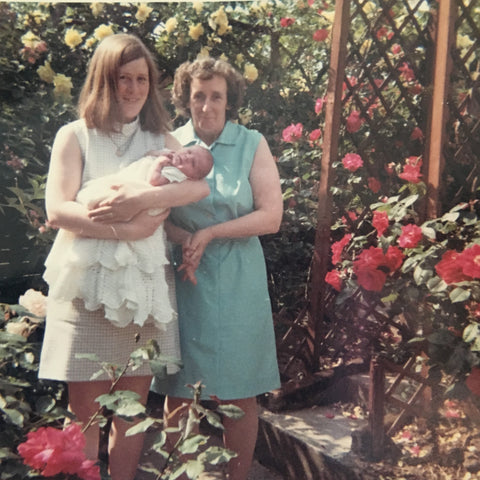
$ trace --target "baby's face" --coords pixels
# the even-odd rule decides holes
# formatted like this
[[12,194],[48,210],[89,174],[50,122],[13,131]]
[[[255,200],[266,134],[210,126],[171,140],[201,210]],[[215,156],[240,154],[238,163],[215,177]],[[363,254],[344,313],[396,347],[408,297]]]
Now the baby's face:
[[213,164],[211,155],[208,149],[197,146],[184,148],[174,153],[171,160],[171,165],[175,166],[189,178],[194,179],[200,179],[205,177],[211,169]]

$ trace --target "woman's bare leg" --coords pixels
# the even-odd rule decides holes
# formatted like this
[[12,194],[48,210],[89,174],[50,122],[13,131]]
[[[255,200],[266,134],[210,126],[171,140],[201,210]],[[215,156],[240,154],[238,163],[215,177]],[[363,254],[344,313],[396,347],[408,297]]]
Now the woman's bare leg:
[[[99,396],[107,392],[111,385],[110,381],[87,382],[68,382],[69,408],[74,414],[79,422],[84,426],[88,423],[90,419],[98,409],[100,405],[94,400]],[[85,453],[87,458],[95,461],[98,459],[99,439],[99,429],[98,424],[93,424],[85,433],[86,442]]]
[[225,428],[224,435],[224,439],[225,447],[237,453],[237,457],[231,459],[228,466],[229,480],[246,480],[251,467],[258,433],[258,410],[256,397],[243,399],[226,401],[222,403],[235,405],[244,411],[244,416],[237,420],[225,417],[223,423]]
[[[138,434],[126,437],[124,433],[136,423],[127,422],[116,417],[113,417],[109,439],[109,471],[112,480],[133,480],[136,474],[144,442],[145,434]],[[139,401],[145,405],[147,401],[148,394],[151,382],[151,377],[143,376],[145,377],[123,377],[117,385],[116,390],[128,390],[136,392],[140,395]]]

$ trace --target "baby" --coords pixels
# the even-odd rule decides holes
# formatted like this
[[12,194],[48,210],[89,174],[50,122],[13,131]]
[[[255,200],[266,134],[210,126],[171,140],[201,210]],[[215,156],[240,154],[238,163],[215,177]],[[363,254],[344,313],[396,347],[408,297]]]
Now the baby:
[[[65,300],[82,299],[89,311],[104,307],[106,317],[116,325],[122,327],[132,322],[141,325],[151,317],[159,327],[165,329],[166,324],[177,319],[173,273],[167,254],[166,236],[163,228],[159,228],[151,237],[135,241],[107,240],[79,237],[61,230],[59,234],[71,235],[70,248],[52,255],[52,262],[47,258],[44,276],[49,285],[49,297]],[[77,195],[77,201],[91,209],[112,194],[111,186],[115,184],[148,184],[157,186],[172,182],[181,182],[186,179],[200,179],[206,177],[213,165],[213,159],[209,149],[196,145],[176,151],[163,151],[148,155],[132,163],[118,172],[86,182]],[[157,215],[163,210],[151,209],[149,215]]]

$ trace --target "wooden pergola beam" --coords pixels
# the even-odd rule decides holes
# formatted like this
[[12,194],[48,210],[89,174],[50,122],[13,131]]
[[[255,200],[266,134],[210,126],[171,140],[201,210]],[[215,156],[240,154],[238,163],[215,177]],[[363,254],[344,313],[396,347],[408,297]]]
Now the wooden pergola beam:
[[446,133],[446,125],[448,112],[447,101],[451,69],[451,48],[454,43],[456,8],[455,0],[440,0],[439,7],[435,46],[435,56],[433,82],[433,90],[427,136],[427,143],[425,152],[424,173],[427,186],[427,197],[425,206],[424,219],[437,217],[441,212],[440,190],[442,173],[444,162],[444,149]]
[[329,74],[329,80],[326,97],[325,124],[323,135],[323,143],[318,201],[317,226],[312,267],[311,312],[313,321],[314,355],[314,366],[318,368],[320,340],[322,331],[325,306],[326,285],[324,279],[327,272],[329,256],[332,204],[331,186],[333,185],[334,174],[332,164],[337,158],[341,121],[342,91],[347,53],[347,43],[350,21],[350,0],[338,0],[335,5],[335,14],[331,41],[332,47]]

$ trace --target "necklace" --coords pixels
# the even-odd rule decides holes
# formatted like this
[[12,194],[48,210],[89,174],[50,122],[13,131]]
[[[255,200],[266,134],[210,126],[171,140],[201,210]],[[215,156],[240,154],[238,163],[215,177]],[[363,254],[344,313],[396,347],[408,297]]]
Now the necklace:
[[135,121],[129,124],[123,125],[121,132],[111,134],[109,137],[112,142],[116,148],[115,152],[116,156],[121,157],[125,154],[131,145],[136,134],[138,130],[139,125],[139,121]]

